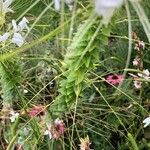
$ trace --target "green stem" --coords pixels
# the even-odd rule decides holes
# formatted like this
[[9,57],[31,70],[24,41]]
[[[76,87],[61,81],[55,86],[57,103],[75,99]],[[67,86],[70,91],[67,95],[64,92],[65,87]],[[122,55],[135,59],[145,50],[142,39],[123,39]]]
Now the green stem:
[[139,149],[135,140],[133,136],[131,135],[133,134],[128,133],[128,139],[132,146],[132,150],[139,150]]
[[17,133],[12,139],[9,144],[6,150],[11,150],[13,146],[14,142],[15,142],[18,135]]

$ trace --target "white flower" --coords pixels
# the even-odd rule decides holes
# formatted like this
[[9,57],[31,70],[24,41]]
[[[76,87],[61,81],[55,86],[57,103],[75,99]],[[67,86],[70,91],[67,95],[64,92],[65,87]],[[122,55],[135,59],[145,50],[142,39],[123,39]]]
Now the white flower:
[[26,93],[24,94],[28,93],[28,90],[24,89],[23,93]]
[[29,28],[27,24],[28,23],[30,22],[24,17],[23,18],[18,24],[18,26],[15,20],[12,20],[12,24],[14,32],[14,34],[12,40],[13,43],[20,47],[24,44],[25,40],[23,36],[19,33],[17,32],[21,32],[25,29],[29,30]]
[[50,131],[48,130],[47,129],[44,133],[44,135],[48,135],[50,140],[51,138],[52,140],[52,135]]
[[74,0],[65,0],[66,5],[68,6],[70,11],[72,11],[74,6]]
[[103,17],[103,20],[104,24],[107,24],[113,15],[114,11],[122,5],[124,0],[95,0],[95,4],[96,12]]
[[49,122],[49,124],[47,124],[47,128],[48,128],[44,133],[44,135],[48,135],[50,140],[51,138],[52,140],[51,127],[52,126]]
[[70,11],[72,11],[74,6],[72,5],[68,5]]
[[[54,7],[56,11],[59,11],[61,7],[61,4],[62,0],[53,0],[54,2]],[[73,6],[74,0],[66,0],[64,1],[69,8],[70,12],[73,8]]]
[[136,89],[141,89],[142,85],[142,82],[138,81],[134,81],[134,85]]
[[138,51],[140,51],[142,48],[144,51],[145,47],[145,43],[143,41],[139,41],[136,45],[135,43],[135,48],[134,49]]
[[148,69],[147,69],[143,71],[143,74],[147,76],[150,76],[150,73]]
[[65,3],[69,5],[73,5],[74,1],[75,0],[65,0]]
[[139,58],[135,58],[132,63],[133,63],[134,66],[138,66],[139,64],[139,60],[140,62]]
[[11,116],[10,118],[11,122],[15,122],[15,120],[19,117],[19,113],[14,113],[16,112],[12,111],[10,112]]
[[144,125],[145,123],[144,128],[148,126],[150,123],[150,117],[147,117],[147,118],[143,120]]
[[138,61],[134,59],[133,61],[133,65],[136,66],[138,66]]
[[145,43],[143,41],[139,41],[138,45],[140,46],[138,47],[144,49],[145,47]]
[[28,92],[28,90],[24,89],[23,92],[25,94],[29,93]]
[[12,24],[14,32],[18,32],[18,28],[15,20],[13,18],[12,23]]
[[148,69],[144,70],[143,69],[143,73],[138,73],[138,76],[147,80],[150,79],[150,73]]
[[22,30],[25,29],[29,30],[29,28],[27,24],[28,23],[30,22],[25,18],[27,17],[23,17],[23,19],[19,22],[18,27],[20,31],[24,31]]
[[10,34],[10,33],[7,32],[1,36],[0,37],[0,42],[4,42],[9,38]]
[[61,0],[54,0],[54,7],[56,11],[59,11],[61,6]]
[[29,28],[27,24],[28,23],[30,22],[24,17],[23,18],[18,24],[18,26],[15,20],[12,20],[12,24],[14,32],[20,32],[24,30],[25,29],[29,30]]
[[14,33],[12,40],[13,43],[20,47],[23,45],[25,40],[20,33]]
[[54,123],[55,125],[59,125],[63,123],[63,120],[61,120],[58,118],[56,119],[55,119]]
[[4,4],[0,4],[1,6],[0,7],[2,7],[1,11],[2,9],[2,13],[4,13],[4,14],[8,12],[12,12],[14,11],[10,8],[9,7],[13,1],[14,0],[6,0],[2,3]]

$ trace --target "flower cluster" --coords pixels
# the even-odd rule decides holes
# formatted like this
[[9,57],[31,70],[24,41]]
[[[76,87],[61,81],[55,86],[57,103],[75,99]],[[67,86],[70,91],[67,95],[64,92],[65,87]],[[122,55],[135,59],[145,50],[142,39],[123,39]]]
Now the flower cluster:
[[134,79],[134,85],[136,89],[141,89],[142,85],[142,82],[137,80],[141,78],[146,80],[150,79],[150,73],[148,69],[145,70],[144,69],[142,73],[138,73],[137,76],[135,74],[134,77],[135,81]]
[[132,63],[133,63],[133,67],[134,65],[141,73],[136,74],[138,75],[132,75],[132,74],[130,75],[134,77],[134,87],[139,90],[139,88],[140,90],[142,86],[142,82],[137,79],[141,79],[141,78],[146,80],[150,79],[150,73],[148,69],[144,69],[143,62],[144,53],[143,51],[145,48],[145,43],[142,41],[140,39],[134,31],[132,34],[132,37],[135,41],[135,45],[134,49],[136,50],[137,54],[137,55],[134,59]]
[[65,131],[65,125],[62,119],[61,121],[58,117],[57,119],[55,119],[53,123],[47,125],[47,129],[48,128],[45,132],[44,135],[49,135],[49,138],[52,139],[56,140],[60,138],[60,137],[64,135]]
[[133,62],[133,66],[138,66],[140,63],[140,58],[136,57],[133,61],[132,64]]
[[[23,36],[24,32],[23,34],[24,29],[27,29],[28,31],[29,28],[27,24],[30,22],[24,17],[23,17],[21,21],[18,24],[18,26],[15,20],[13,18],[12,22],[13,30],[12,32],[7,32],[2,35],[0,35],[0,42],[4,43],[5,42],[9,39],[10,36],[11,38],[11,42],[15,44],[19,47],[20,47],[24,44],[25,40],[25,38]],[[7,0],[3,2],[2,1],[1,8],[2,6],[1,10],[3,15],[2,16],[2,17],[5,16],[6,13],[9,12],[13,12],[12,9],[9,8],[9,7],[13,1],[14,0]],[[1,20],[3,19],[0,19],[1,23],[2,22],[5,22]],[[12,34],[12,38],[11,36]]]
[[[21,35],[23,34],[23,30],[26,29],[28,30],[29,29],[27,23],[29,23],[29,22],[24,16],[23,18],[18,24],[18,26],[15,20],[12,20],[13,32],[13,36],[11,38],[11,42],[15,44],[20,47],[24,44],[25,40],[25,38]],[[5,33],[4,34],[0,36],[0,42],[6,42],[11,35],[11,33],[7,32]]]
[[145,43],[143,41],[139,41],[135,43],[135,47],[134,48],[137,52],[137,56],[135,58],[132,63],[133,63],[134,66],[141,70],[143,69],[143,51],[145,48]]
[[121,83],[124,79],[124,76],[120,74],[111,74],[113,75],[109,75],[106,77],[106,81],[111,84],[116,86],[117,85]]
[[140,51],[141,49],[144,50],[145,48],[145,43],[142,41],[138,41],[135,45],[135,50]]
[[143,69],[143,51],[145,48],[145,43],[142,41],[140,39],[135,32],[132,32],[132,37],[135,41],[135,45],[134,49],[136,50],[137,54],[137,55],[133,61],[134,62],[132,62],[135,67],[137,67],[141,72]]

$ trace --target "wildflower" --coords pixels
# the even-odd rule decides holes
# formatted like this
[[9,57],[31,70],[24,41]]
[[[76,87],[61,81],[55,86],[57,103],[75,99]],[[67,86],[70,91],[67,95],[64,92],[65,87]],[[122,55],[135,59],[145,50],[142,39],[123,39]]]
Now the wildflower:
[[143,120],[144,125],[145,123],[144,128],[148,126],[150,123],[150,117],[147,117],[147,118]]
[[69,5],[73,5],[74,1],[75,0],[65,0],[65,3]]
[[139,64],[140,59],[139,58],[135,58],[132,63],[133,63],[134,66],[138,66]]
[[47,125],[48,128],[49,129],[44,132],[44,135],[49,135],[50,140],[51,138],[56,140],[62,136],[63,135],[64,135],[65,130],[65,126],[63,122],[63,120],[61,120],[58,118],[51,124]]
[[19,23],[18,26],[15,20],[12,20],[12,24],[14,32],[14,34],[12,40],[13,43],[20,47],[24,44],[25,40],[21,34],[18,32],[22,32],[25,28],[26,29],[28,30],[29,28],[27,24],[28,23],[30,22],[24,17],[23,18]]
[[74,0],[65,0],[65,2],[69,8],[70,11],[74,10],[73,9],[74,4]]
[[25,18],[27,17],[23,17],[23,19],[19,22],[18,27],[20,31],[24,31],[22,30],[25,29],[29,30],[29,28],[27,24],[28,23],[30,22]]
[[16,113],[13,111],[10,112],[11,117],[10,118],[11,122],[15,122],[15,120],[19,117],[19,113]]
[[139,41],[138,46],[140,49],[144,49],[145,47],[145,43],[143,41]]
[[14,33],[12,40],[12,44],[13,43],[20,47],[23,45],[25,40],[20,33]]
[[18,24],[18,26],[15,20],[12,20],[12,24],[14,32],[21,32],[25,29],[27,29],[28,31],[29,28],[27,24],[30,22],[24,17],[23,18]]
[[30,117],[34,117],[38,115],[43,115],[45,112],[44,107],[41,105],[37,106],[35,106],[29,111],[29,115]]
[[134,85],[137,90],[142,88],[142,82],[135,80],[134,83]]
[[28,90],[24,89],[23,92],[25,94],[29,93],[28,92]]
[[145,49],[145,43],[143,41],[139,41],[139,42],[135,44],[135,49],[139,51],[141,49]]
[[[131,76],[134,77],[134,87],[138,90],[142,88],[142,82],[137,80],[138,79],[143,78],[146,80],[150,79],[150,73],[148,69],[145,70],[144,69],[142,73],[138,73],[138,76],[130,73]],[[141,78],[139,78],[139,77],[140,77]]]
[[60,10],[61,4],[60,5],[61,1],[62,0],[54,0],[54,7],[56,11],[59,11]]
[[51,128],[51,124],[48,125],[48,131],[47,129],[44,133],[44,135],[48,135],[50,140],[51,138],[52,140]]
[[120,7],[123,3],[123,0],[95,0],[95,4],[96,12],[103,17],[104,23],[105,24],[107,24],[111,18],[115,10],[116,9]]
[[11,34],[7,32],[5,33],[1,36],[0,37],[0,42],[5,42],[9,37],[10,35]]
[[148,69],[144,70],[143,69],[143,73],[138,73],[138,76],[145,79],[146,80],[150,79],[150,73]]
[[150,74],[149,70],[147,69],[143,71],[143,75],[144,74],[147,76],[149,76]]
[[[54,7],[56,11],[59,11],[61,7],[61,4],[62,0],[54,0]],[[70,12],[73,8],[73,6],[74,0],[65,0],[64,2],[66,3],[69,8]]]
[[62,119],[61,121],[58,117],[54,122],[55,127],[60,134],[63,135],[65,131],[65,127]]
[[51,138],[52,140],[52,135],[50,131],[48,130],[47,129],[44,133],[44,135],[48,135],[50,140]]
[[89,140],[89,139],[88,135],[87,137],[83,139],[82,137],[80,140],[80,150],[90,150],[90,146],[91,144]]
[[3,14],[7,13],[8,12],[12,12],[14,11],[10,8],[8,7],[12,4],[13,0],[6,0],[3,2],[2,3],[0,7],[3,7],[1,9]]
[[18,32],[18,28],[15,20],[13,18],[12,23],[12,24],[14,32]]
[[108,82],[113,85],[117,85],[123,81],[124,77],[123,75],[114,74],[112,75],[108,75],[106,79],[107,81]]

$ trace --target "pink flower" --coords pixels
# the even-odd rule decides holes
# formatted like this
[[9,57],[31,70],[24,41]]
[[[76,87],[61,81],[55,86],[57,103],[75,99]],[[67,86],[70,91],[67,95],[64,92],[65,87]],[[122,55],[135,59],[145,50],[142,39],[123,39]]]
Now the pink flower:
[[53,130],[52,135],[54,139],[58,139],[60,136],[64,135],[65,130],[65,126],[63,120],[60,120],[58,117],[54,122],[54,129],[56,130]]
[[65,127],[62,119],[61,121],[58,117],[54,122],[55,127],[60,134],[63,135],[65,131]]
[[134,83],[135,88],[138,90],[142,88],[142,82],[138,81],[135,80]]
[[143,41],[139,41],[136,45],[135,43],[135,49],[139,51],[141,49],[145,49],[145,43]]
[[60,137],[64,135],[65,131],[65,125],[62,119],[61,121],[58,117],[52,124],[48,125],[48,130],[45,131],[44,135],[49,135],[50,140],[51,139],[55,139],[56,140],[60,138]]
[[135,58],[132,63],[133,63],[133,66],[138,66],[139,64],[140,59],[139,58]]
[[107,81],[108,82],[113,85],[117,85],[123,81],[124,80],[124,76],[122,75],[116,74],[112,74],[114,75],[108,75],[106,79]]
[[88,136],[85,138],[81,138],[80,140],[80,144],[79,147],[80,145],[80,150],[90,150],[90,147],[91,143]]
[[138,46],[140,49],[144,49],[145,47],[145,43],[143,41],[139,41]]
[[37,106],[35,106],[29,111],[29,115],[30,117],[34,117],[38,115],[43,115],[45,112],[44,107],[41,105]]

